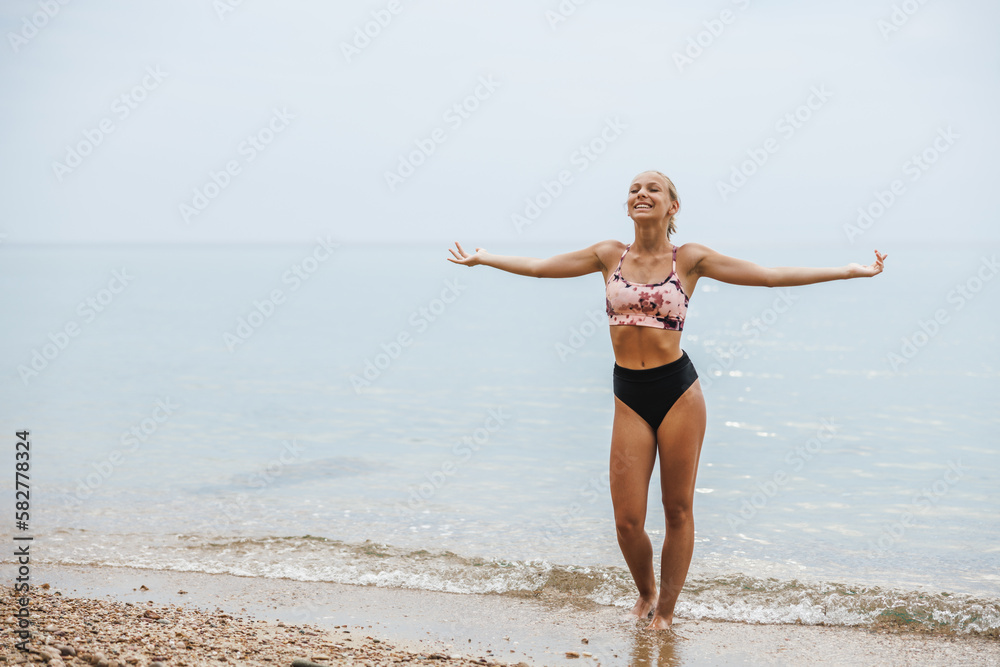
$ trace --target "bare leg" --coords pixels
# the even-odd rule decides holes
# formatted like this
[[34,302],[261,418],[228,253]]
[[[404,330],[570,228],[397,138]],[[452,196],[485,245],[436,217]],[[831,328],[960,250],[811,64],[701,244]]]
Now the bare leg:
[[672,623],[675,604],[683,586],[689,567],[694,547],[694,523],[692,514],[693,498],[698,464],[706,427],[706,410],[700,382],[696,381],[671,408],[657,431],[657,446],[660,457],[660,480],[666,524],[666,534],[661,555],[661,583],[653,619],[647,629],[669,629]]
[[655,435],[650,425],[615,396],[615,413],[612,434],[610,462],[610,485],[615,517],[618,542],[638,590],[639,597],[630,614],[643,619],[656,606],[658,594],[652,556],[652,545],[644,528],[650,480],[656,457]]

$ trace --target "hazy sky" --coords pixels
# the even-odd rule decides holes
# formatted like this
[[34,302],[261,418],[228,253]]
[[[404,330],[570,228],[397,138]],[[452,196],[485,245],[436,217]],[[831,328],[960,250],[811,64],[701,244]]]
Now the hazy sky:
[[[447,0],[342,2],[254,0],[93,1],[5,0],[0,11],[4,39],[0,59],[0,231],[4,242],[297,242],[329,234],[344,242],[461,242],[468,248],[493,242],[555,242],[572,247],[607,238],[631,241],[634,229],[622,206],[633,175],[651,167],[671,175],[681,194],[678,242],[810,241],[857,247],[867,263],[871,248],[905,240],[997,241],[998,96],[1000,6],[989,0],[808,3],[783,0],[720,0],[714,3],[566,1],[481,3]],[[859,207],[873,216],[858,226]]]

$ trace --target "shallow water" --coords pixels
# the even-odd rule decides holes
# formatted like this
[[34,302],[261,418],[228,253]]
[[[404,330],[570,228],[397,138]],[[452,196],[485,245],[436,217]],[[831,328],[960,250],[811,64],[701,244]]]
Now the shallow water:
[[[613,411],[610,346],[600,275],[544,282],[480,267],[472,270],[446,263],[444,247],[339,247],[322,262],[314,246],[198,246],[36,247],[3,247],[4,326],[0,338],[7,370],[0,388],[4,432],[32,429],[32,529],[50,562],[117,564],[473,592],[552,586],[608,604],[628,604],[632,589],[616,540],[606,473]],[[696,552],[677,614],[695,617],[858,624],[896,607],[947,621],[960,631],[1000,628],[997,503],[997,284],[976,277],[996,249],[969,248],[894,251],[891,268],[876,279],[767,290],[702,281],[691,301],[683,344],[701,376],[709,411],[695,499]],[[837,265],[854,250],[728,249],[764,265]],[[664,533],[656,474],[650,486],[647,528],[657,550]],[[513,247],[495,252],[547,257],[567,248]],[[4,497],[12,498],[13,481],[3,476]]]

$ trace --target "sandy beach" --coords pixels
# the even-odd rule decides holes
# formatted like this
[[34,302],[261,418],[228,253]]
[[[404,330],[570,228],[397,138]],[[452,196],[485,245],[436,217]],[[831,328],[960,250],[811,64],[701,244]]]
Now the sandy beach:
[[[362,626],[336,626],[327,630],[311,624],[298,625],[235,617],[217,608],[213,610],[169,604],[138,603],[67,596],[45,583],[33,596],[37,612],[34,640],[25,647],[18,646],[21,637],[14,639],[14,651],[0,657],[9,664],[46,663],[51,667],[84,664],[108,667],[131,665],[162,667],[169,665],[293,665],[297,666],[364,664],[444,664],[460,666],[503,663],[434,650],[429,644],[422,650],[409,651],[371,636]],[[4,619],[4,634],[10,635],[18,633],[12,616]],[[4,604],[12,606],[9,591]]]
[[801,665],[987,665],[1000,663],[1000,642],[993,638],[912,633],[898,627],[879,630],[797,625],[764,625],[675,619],[675,633],[647,633],[641,621],[622,621],[620,608],[569,605],[565,600],[458,594],[222,575],[122,568],[42,565],[35,574],[31,605],[34,653],[17,651],[12,586],[3,587],[3,658],[8,665],[27,661],[58,666],[91,664],[148,667],[163,665],[384,665],[388,664],[511,665]]

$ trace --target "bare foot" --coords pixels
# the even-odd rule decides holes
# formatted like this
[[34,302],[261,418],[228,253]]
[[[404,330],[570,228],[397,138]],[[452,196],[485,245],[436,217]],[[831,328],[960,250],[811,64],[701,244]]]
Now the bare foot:
[[634,620],[637,618],[646,618],[652,613],[656,606],[658,598],[647,599],[640,596],[631,611],[623,616],[623,620]]
[[654,615],[651,623],[647,626],[646,630],[665,630],[672,631],[672,618],[668,619],[658,615]]

